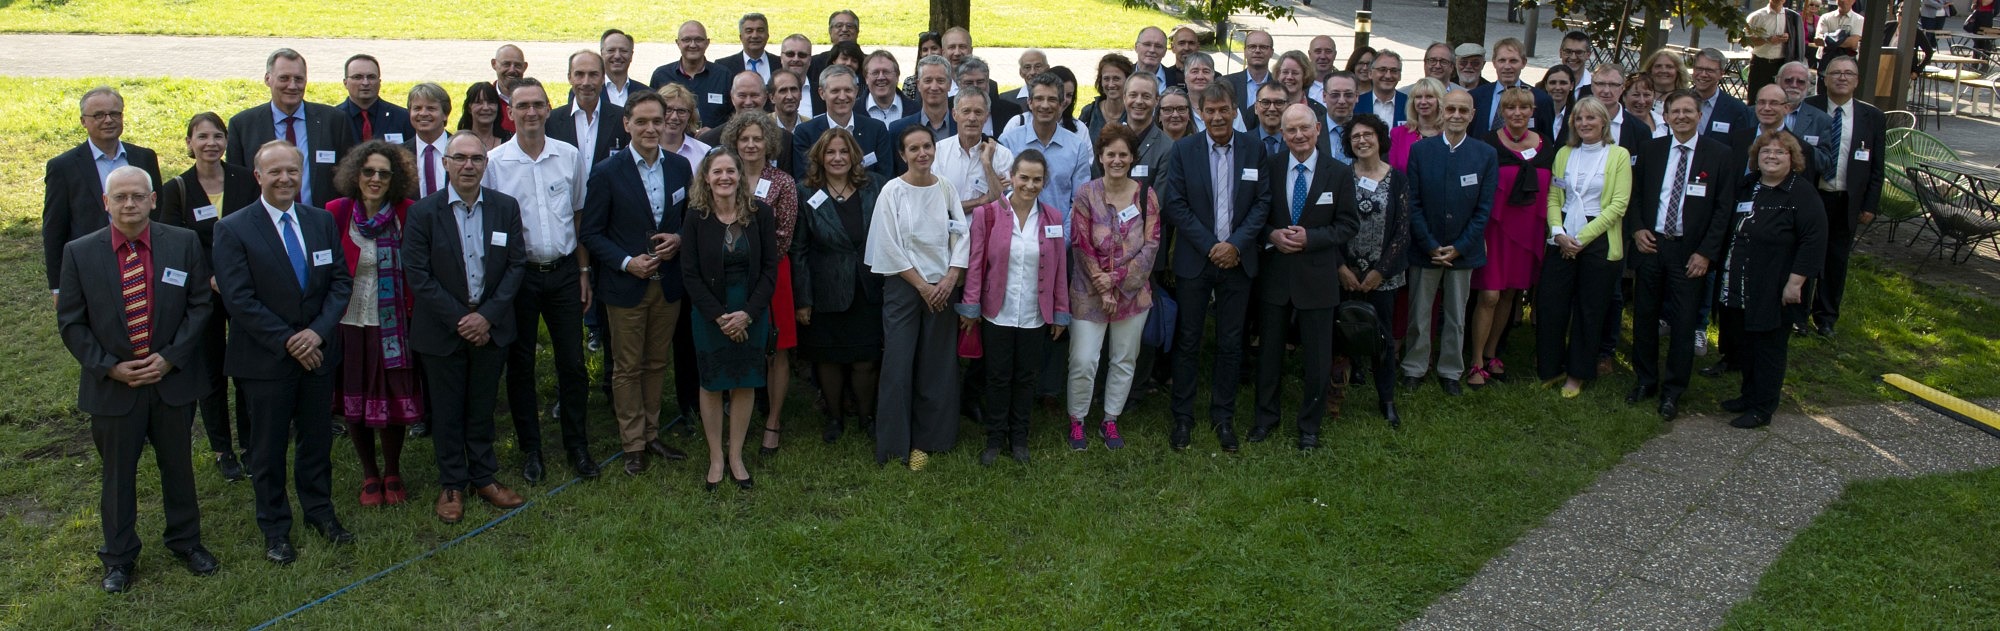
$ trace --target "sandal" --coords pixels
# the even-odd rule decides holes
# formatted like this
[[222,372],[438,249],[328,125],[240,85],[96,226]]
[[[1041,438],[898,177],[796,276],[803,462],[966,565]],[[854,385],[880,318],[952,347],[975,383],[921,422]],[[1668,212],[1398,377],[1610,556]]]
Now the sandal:
[[[759,446],[759,454],[763,456],[769,456],[774,454],[778,451],[779,447],[775,446]],[[777,429],[773,429],[766,427],[762,430],[770,435],[780,435],[781,431]]]
[[1506,377],[1505,364],[1497,356],[1489,359],[1482,368],[1487,374],[1488,378],[1492,381],[1505,381]]
[[[1473,368],[1469,372],[1465,380],[1465,384],[1474,390],[1478,390],[1490,384],[1491,376],[1482,368]],[[1476,378],[1480,381],[1476,383],[1472,380]]]

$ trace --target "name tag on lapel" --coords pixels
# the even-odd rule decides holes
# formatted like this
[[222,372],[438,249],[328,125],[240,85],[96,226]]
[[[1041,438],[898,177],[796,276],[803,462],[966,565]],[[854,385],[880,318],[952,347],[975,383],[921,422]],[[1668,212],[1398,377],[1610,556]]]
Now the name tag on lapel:
[[1746,201],[1744,202],[1739,202],[1736,207],[1736,213],[1743,214],[1747,214],[1753,212],[1753,202]]
[[1319,197],[1315,203],[1318,205],[1334,204],[1333,194],[1330,192],[1323,192]]
[[1870,151],[1866,149],[1860,149],[1853,152],[1853,159],[1857,161],[1868,161],[1870,158]]
[[322,164],[334,164],[336,160],[335,152],[330,150],[320,150],[315,152],[315,162]]
[[1366,191],[1376,191],[1380,183],[1377,180],[1365,177],[1359,177],[1357,180],[1357,186]]
[[1149,166],[1144,164],[1138,164],[1140,165],[1135,165],[1131,168],[1130,177],[1138,178],[1139,177],[1149,177]]
[[1731,128],[1730,123],[1722,121],[1714,121],[1711,125],[1711,130],[1716,133],[1729,133]]
[[828,194],[823,190],[815,193],[808,201],[809,206],[817,208],[829,199]]
[[314,266],[323,266],[332,264],[332,257],[331,250],[319,250],[312,254]]
[[187,275],[184,271],[171,268],[165,268],[162,275],[161,282],[178,287],[184,287],[187,279]]
[[1248,182],[1258,182],[1259,174],[1256,169],[1244,168],[1241,173],[1240,180]]
[[672,203],[679,204],[685,200],[686,196],[686,188],[682,188],[675,191],[672,196]]
[[969,222],[961,220],[948,220],[947,228],[949,233],[953,234],[962,235],[966,234]]
[[1684,191],[1687,197],[1705,197],[1708,188],[1706,184],[1689,184]]
[[1538,151],[1534,148],[1530,148],[1521,152],[1520,154],[1523,160],[1533,160],[1538,155]]
[[862,161],[864,168],[871,167],[875,165],[878,161],[878,160],[874,152],[867,152],[864,156]]
[[405,142],[405,138],[403,134],[399,133],[390,133],[384,135],[384,140],[392,144],[401,144]]
[[767,179],[760,179],[755,190],[755,195],[760,198],[768,196],[771,185],[771,181]]
[[505,232],[491,232],[489,241],[490,245],[497,247],[506,247],[509,240]]
[[1817,145],[1820,141],[1820,137],[1816,135],[1807,135],[1803,137],[1807,145]]
[[1063,238],[1063,227],[1059,225],[1052,225],[1050,226],[1044,226],[1044,232],[1045,238]]
[[193,214],[195,221],[205,221],[215,219],[219,217],[219,212],[216,206],[211,204],[194,209]]
[[706,98],[708,104],[721,104],[724,102],[723,95],[719,93],[707,93]]
[[1136,205],[1131,205],[1120,211],[1117,218],[1120,223],[1127,222],[1138,216],[1140,212]]
[[1461,185],[1466,187],[1479,185],[1479,174],[1465,174],[1460,177],[1459,181]]

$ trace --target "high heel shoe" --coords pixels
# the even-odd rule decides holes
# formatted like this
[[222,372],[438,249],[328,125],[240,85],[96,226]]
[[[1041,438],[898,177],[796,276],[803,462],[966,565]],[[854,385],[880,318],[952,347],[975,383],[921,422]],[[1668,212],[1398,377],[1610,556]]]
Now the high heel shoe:
[[733,482],[740,488],[738,489],[747,490],[754,488],[754,481],[753,477],[747,475],[743,478],[734,478],[733,473],[731,475]]
[[705,480],[705,491],[711,493],[715,491],[719,485],[721,479],[711,480]]
[[[760,446],[759,451],[760,456],[770,456],[774,454],[778,451],[779,447],[773,446]],[[762,430],[768,434],[781,436],[781,430],[773,429],[766,427]]]

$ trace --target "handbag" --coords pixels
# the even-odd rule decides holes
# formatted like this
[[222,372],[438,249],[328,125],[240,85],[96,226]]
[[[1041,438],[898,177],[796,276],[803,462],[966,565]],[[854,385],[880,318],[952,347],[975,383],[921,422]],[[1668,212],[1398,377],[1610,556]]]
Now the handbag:
[[1379,317],[1371,302],[1357,300],[1346,300],[1336,306],[1336,332],[1339,337],[1338,343],[1341,353],[1356,360],[1364,360],[1378,356],[1388,346]]
[[1142,345],[1158,348],[1163,352],[1172,352],[1178,317],[1178,305],[1167,292],[1153,284],[1150,288],[1153,294],[1153,304],[1147,315],[1147,319],[1142,332]]

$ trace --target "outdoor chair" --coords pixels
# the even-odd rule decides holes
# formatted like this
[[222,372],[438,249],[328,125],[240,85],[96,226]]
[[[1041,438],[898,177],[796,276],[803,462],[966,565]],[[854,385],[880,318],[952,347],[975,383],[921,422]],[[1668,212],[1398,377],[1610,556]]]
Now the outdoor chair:
[[1865,236],[1878,228],[1887,227],[1889,240],[1893,242],[1897,237],[1897,230],[1904,224],[1917,224],[1920,233],[1925,223],[1925,211],[1919,204],[1908,170],[1924,160],[1960,160],[1956,152],[1934,137],[1921,131],[1907,128],[1891,128],[1886,132],[1885,179],[1889,185],[1885,190],[1875,220],[1863,228],[1857,237]]
[[1936,237],[1925,258],[1944,254],[1947,246],[1950,250],[1946,258],[1954,264],[1962,263],[1974,256],[1982,243],[1991,244],[2000,250],[2000,243],[1994,242],[2000,235],[2000,208],[1993,201],[1980,196],[1964,186],[1932,171],[1918,167],[1909,167],[1907,173],[1916,190],[1918,200],[1928,218],[1927,223]]

